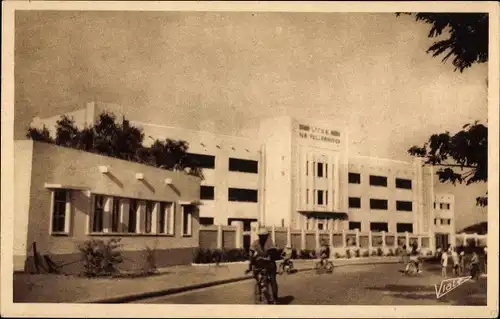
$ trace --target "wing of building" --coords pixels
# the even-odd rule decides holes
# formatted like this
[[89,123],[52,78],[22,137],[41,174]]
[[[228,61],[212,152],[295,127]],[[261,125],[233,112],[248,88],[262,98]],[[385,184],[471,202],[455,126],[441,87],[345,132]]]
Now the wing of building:
[[[129,119],[132,125],[143,128],[145,135],[160,139],[168,138],[183,140],[189,142],[189,152],[202,164],[204,177],[199,190],[202,204],[199,211],[200,223],[204,225],[217,224],[230,225],[234,222],[242,222],[246,231],[257,223],[268,226],[342,231],[357,229],[361,231],[424,234],[429,237],[431,247],[442,247],[455,242],[454,196],[450,194],[435,194],[433,169],[424,165],[420,159],[409,162],[378,158],[349,155],[349,141],[346,128],[327,120],[316,121],[286,117],[264,119],[259,125],[259,135],[252,139],[190,130],[162,125],[140,122]],[[119,106],[89,102],[85,108],[67,114],[75,119],[78,126],[93,124],[102,111],[111,111],[120,119],[123,114]],[[38,126],[44,124],[52,130],[58,116],[46,119],[36,119],[34,124]]]

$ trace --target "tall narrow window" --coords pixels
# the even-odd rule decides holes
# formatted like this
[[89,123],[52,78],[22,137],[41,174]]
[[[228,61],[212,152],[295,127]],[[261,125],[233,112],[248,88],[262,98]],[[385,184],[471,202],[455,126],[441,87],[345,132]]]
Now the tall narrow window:
[[182,231],[182,235],[185,236],[191,236],[192,234],[192,206],[183,206],[183,219],[182,226],[183,224]]
[[322,190],[317,190],[317,205],[324,205],[324,191]]
[[161,234],[173,235],[174,233],[174,220],[173,207],[174,207],[173,203],[161,202],[160,204],[158,218],[158,230],[157,232]]
[[145,233],[151,233],[152,229],[152,216],[153,212],[154,202],[150,201],[146,201],[145,212],[145,229],[144,227]]
[[328,178],[328,163],[325,163],[325,177]]
[[69,218],[69,210],[67,207],[69,206],[70,190],[54,190],[53,196],[54,196],[52,211],[52,224],[51,231],[54,233],[66,233],[70,231],[66,227],[66,219]]
[[115,198],[117,197],[113,198],[112,216],[111,227],[111,231],[113,232],[117,232],[119,231],[120,217],[120,198]]
[[310,175],[309,174],[309,161],[306,161],[306,176]]
[[317,164],[317,177],[321,177],[320,178],[324,177],[324,173],[323,168],[324,170],[323,163],[319,162]]
[[138,201],[135,199],[130,199],[129,210],[128,230],[129,233],[136,233],[137,215]]
[[95,195],[94,200],[93,222],[92,225],[92,232],[102,232],[103,230],[104,205],[104,196],[100,195]]
[[325,205],[328,205],[328,191],[325,191]]
[[306,189],[306,204],[309,204],[309,189]]

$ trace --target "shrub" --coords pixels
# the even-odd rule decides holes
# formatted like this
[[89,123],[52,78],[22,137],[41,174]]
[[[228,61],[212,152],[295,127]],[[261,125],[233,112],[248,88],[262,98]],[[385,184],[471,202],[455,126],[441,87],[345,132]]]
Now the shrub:
[[383,250],[379,247],[377,250],[377,256],[383,256]]
[[371,252],[371,256],[376,256],[377,255],[377,251],[373,250]]
[[340,254],[337,252],[335,252],[334,255],[336,259],[340,258]]
[[360,256],[360,251],[361,250],[357,249],[355,251],[355,257],[359,258]]
[[348,259],[352,257],[351,254],[351,253],[350,249],[346,249],[346,256]]
[[396,256],[400,256],[402,252],[402,250],[399,246],[397,249],[396,247],[395,254]]
[[394,256],[393,250],[391,249],[389,249],[388,254],[388,256]]
[[232,262],[248,260],[248,253],[243,249],[230,249],[226,250],[214,249],[200,249],[202,248],[196,250],[193,260],[194,263],[202,264],[211,263]]
[[432,256],[433,254],[433,252],[429,250],[428,252],[427,250],[426,256]]
[[86,240],[83,244],[78,246],[78,250],[80,251],[84,269],[82,274],[87,277],[93,277],[110,275],[118,272],[118,264],[122,263],[123,259],[119,250],[116,250],[121,247],[120,242],[121,239],[111,239],[106,242],[102,240]]
[[365,257],[369,257],[369,255],[370,255],[368,250],[367,250],[363,252],[362,256]]
[[141,271],[143,275],[147,275],[154,274],[158,273],[158,270],[156,262],[156,247],[152,248],[148,247],[147,245],[143,253],[145,261],[144,265]]

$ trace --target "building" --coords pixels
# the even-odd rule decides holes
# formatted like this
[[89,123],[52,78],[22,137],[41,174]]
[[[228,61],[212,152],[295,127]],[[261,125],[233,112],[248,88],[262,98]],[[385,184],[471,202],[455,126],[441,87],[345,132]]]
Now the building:
[[65,272],[79,272],[82,263],[75,263],[79,258],[78,244],[90,239],[107,239],[120,236],[125,262],[122,266],[126,269],[141,264],[145,248],[155,248],[158,268],[174,264],[186,264],[192,261],[193,252],[198,246],[198,223],[199,178],[179,172],[172,172],[148,166],[40,142],[26,141],[16,141],[15,145],[14,266],[14,270],[23,270],[33,256],[32,244],[36,243],[37,251],[49,255],[56,264],[66,264]]
[[[363,231],[384,231],[394,233],[413,233],[430,235],[432,246],[454,242],[454,195],[434,193],[434,173],[432,168],[424,167],[420,158],[410,162],[350,155],[347,130],[330,121],[301,120],[288,117],[264,119],[259,125],[259,136],[254,139],[200,132],[130,120],[132,124],[142,128],[147,136],[162,139],[166,138],[186,140],[189,144],[189,152],[202,163],[204,178],[201,184],[200,223],[205,224],[230,224],[234,221],[243,221],[245,229],[249,230],[252,223],[274,226],[338,231],[353,229]],[[121,115],[120,107],[89,103],[85,109],[74,112],[77,125],[84,125],[104,110]],[[55,123],[53,119],[38,120],[38,123]]]

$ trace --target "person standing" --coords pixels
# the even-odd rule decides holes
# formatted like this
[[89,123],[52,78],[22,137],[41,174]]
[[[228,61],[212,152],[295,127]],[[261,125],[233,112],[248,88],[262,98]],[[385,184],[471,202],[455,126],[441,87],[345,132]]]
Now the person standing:
[[453,274],[456,276],[460,275],[459,274],[459,266],[460,268],[459,261],[459,257],[455,247],[453,247],[451,252],[451,256],[453,265]]
[[444,250],[441,256],[442,275],[442,276],[446,278],[447,277],[447,273],[448,257],[448,252]]

